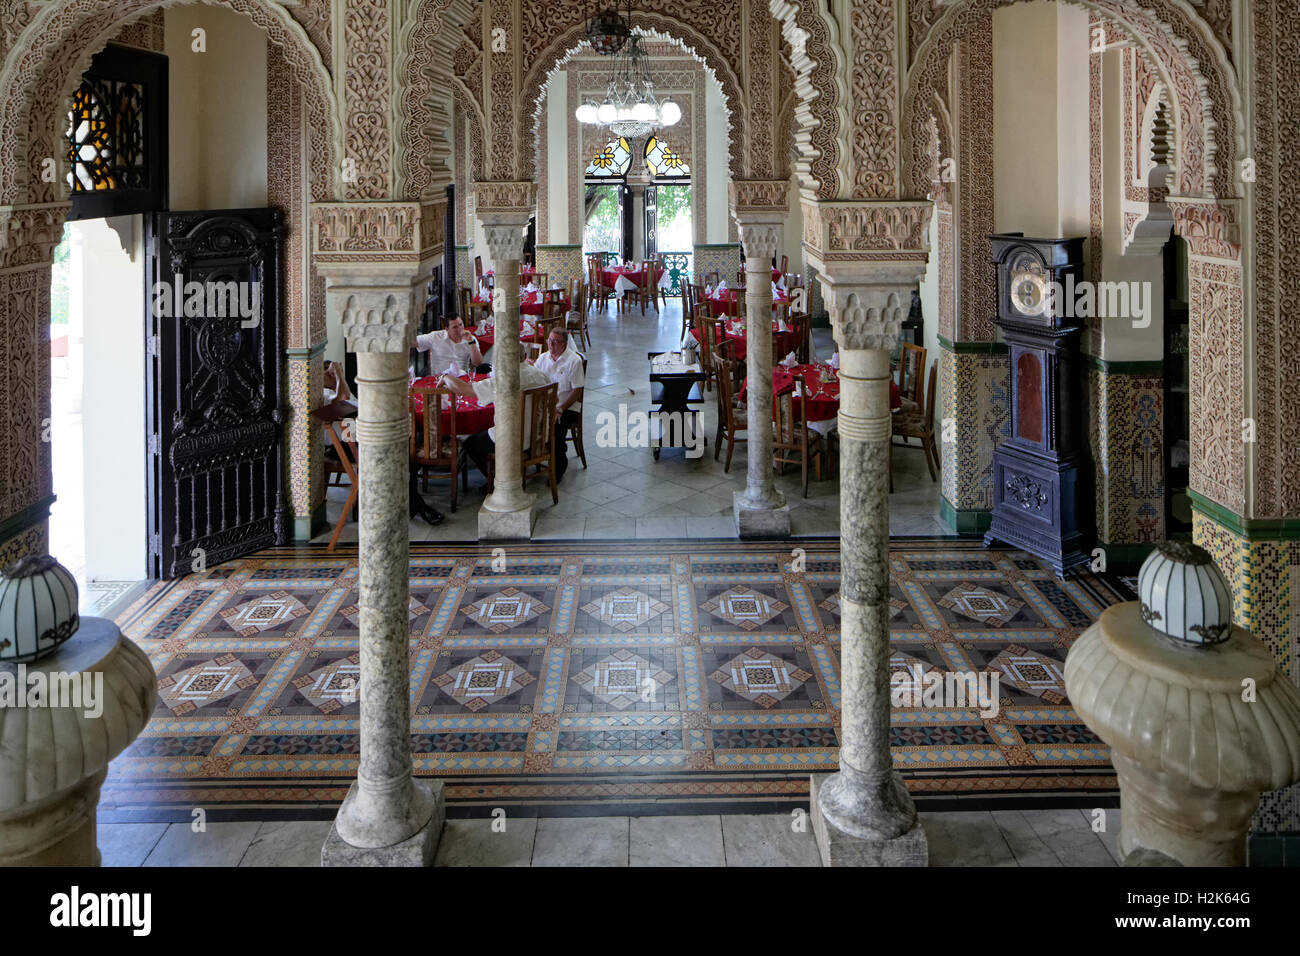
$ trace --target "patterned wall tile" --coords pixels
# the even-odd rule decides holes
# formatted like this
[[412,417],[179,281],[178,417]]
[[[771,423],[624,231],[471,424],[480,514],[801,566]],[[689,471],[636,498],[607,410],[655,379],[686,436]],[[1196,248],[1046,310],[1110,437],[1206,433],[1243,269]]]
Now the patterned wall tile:
[[1098,543],[1107,544],[1131,544],[1161,541],[1165,534],[1163,407],[1163,383],[1158,375],[1120,373],[1092,366],[1088,370],[1089,438],[1094,465]]
[[710,244],[694,246],[694,269],[696,277],[702,280],[708,273],[716,271],[731,285],[735,285],[737,274],[741,269],[740,244]]
[[287,380],[290,403],[285,442],[286,470],[291,514],[296,523],[301,519],[308,519],[325,498],[325,487],[323,469],[323,444],[320,426],[310,417],[310,411],[322,403],[323,352],[318,351],[310,356],[289,355],[287,365]]
[[964,353],[940,348],[939,400],[941,440],[944,420],[953,419],[955,423],[955,441],[940,442],[940,454],[943,462],[942,493],[949,503],[959,511],[992,509],[992,454],[997,445],[1010,436],[1008,357],[1004,354]]
[[569,245],[537,245],[535,263],[538,271],[547,273],[551,284],[558,282],[566,285],[569,280],[583,277],[585,272],[581,246]]

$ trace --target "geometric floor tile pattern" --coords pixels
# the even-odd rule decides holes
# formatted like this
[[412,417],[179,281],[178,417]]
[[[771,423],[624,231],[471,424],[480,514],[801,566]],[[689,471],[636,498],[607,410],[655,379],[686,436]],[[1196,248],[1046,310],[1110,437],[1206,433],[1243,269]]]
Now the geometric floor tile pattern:
[[[835,542],[803,544],[807,559],[795,565],[785,544],[721,541],[522,544],[508,547],[504,567],[488,546],[412,544],[410,561],[411,745],[417,775],[443,779],[452,815],[483,813],[502,805],[522,813],[751,812],[807,804],[809,773],[836,768],[841,701],[839,668],[840,558]],[[189,819],[195,805],[229,820],[274,813],[320,819],[332,816],[357,771],[361,687],[358,663],[358,574],[355,554],[304,548],[272,550],[150,589],[118,621],[150,657],[159,675],[160,702],[139,740],[111,765],[100,805],[105,821]],[[1107,605],[1133,597],[1120,580],[1083,571],[1061,580],[1028,553],[983,548],[976,539],[891,541],[890,626],[895,670],[998,674],[1000,699],[992,717],[971,707],[898,706],[892,713],[893,761],[921,806],[971,800],[986,806],[1106,798],[1116,786],[1107,748],[1084,727],[1065,695],[1060,671],[1070,643]]]

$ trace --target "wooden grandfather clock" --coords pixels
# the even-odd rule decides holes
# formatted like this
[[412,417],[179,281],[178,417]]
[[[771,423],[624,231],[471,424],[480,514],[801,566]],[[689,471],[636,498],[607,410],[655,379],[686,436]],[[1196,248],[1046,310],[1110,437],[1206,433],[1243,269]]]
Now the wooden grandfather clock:
[[991,236],[993,259],[997,269],[997,325],[1002,329],[1010,354],[1011,437],[995,450],[993,458],[994,515],[984,545],[1000,540],[1047,560],[1059,576],[1090,559],[1093,508],[1090,468],[1084,447],[1083,408],[1086,396],[1079,346],[1082,323],[1074,318],[1073,288],[1082,280],[1082,239],[1033,239],[1017,233]]

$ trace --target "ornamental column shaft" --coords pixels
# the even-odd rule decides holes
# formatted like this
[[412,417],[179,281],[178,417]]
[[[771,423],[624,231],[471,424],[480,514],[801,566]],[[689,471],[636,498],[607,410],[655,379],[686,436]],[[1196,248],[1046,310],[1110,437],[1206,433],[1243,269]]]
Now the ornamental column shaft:
[[[811,786],[813,827],[825,865],[926,865],[928,855],[926,840],[913,803],[899,774],[894,771],[890,749],[890,692],[888,454],[891,437],[890,360],[912,291],[924,271],[925,260],[920,228],[929,204],[846,203],[805,205],[809,258],[818,271],[840,355],[840,408],[839,412],[841,508],[840,678],[841,684],[840,769],[832,775],[814,775]],[[887,250],[889,254],[874,260],[853,250],[862,248]]]
[[[410,744],[409,663],[409,458],[408,361],[414,341],[416,305],[428,281],[428,268],[420,262],[418,204],[321,204],[314,208],[316,266],[327,278],[327,310],[340,321],[349,350],[357,353],[359,536],[360,678],[360,755],[358,771],[322,850],[322,865],[430,865],[444,821],[442,784],[414,780]],[[359,235],[409,236],[379,262],[347,251],[347,237]]]
[[482,182],[475,184],[478,215],[483,222],[486,239],[495,272],[494,314],[496,329],[493,373],[495,384],[495,470],[494,489],[479,513],[479,538],[485,540],[529,540],[535,518],[534,495],[524,491],[522,477],[522,436],[524,426],[521,409],[519,324],[520,320],[519,273],[525,230],[534,210],[535,185],[527,182]]
[[732,181],[732,201],[746,258],[746,305],[747,477],[745,490],[734,494],[733,512],[740,537],[777,537],[790,535],[790,511],[784,496],[775,486],[773,467],[772,362],[772,304],[770,262],[780,249],[785,213],[786,182]]

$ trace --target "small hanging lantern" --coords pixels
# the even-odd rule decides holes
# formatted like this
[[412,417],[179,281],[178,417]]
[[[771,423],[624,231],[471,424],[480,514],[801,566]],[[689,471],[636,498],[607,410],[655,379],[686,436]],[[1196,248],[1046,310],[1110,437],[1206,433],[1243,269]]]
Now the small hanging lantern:
[[616,2],[609,7],[599,12],[587,22],[586,38],[594,50],[600,55],[612,55],[622,49],[631,31],[628,20],[619,15]]

